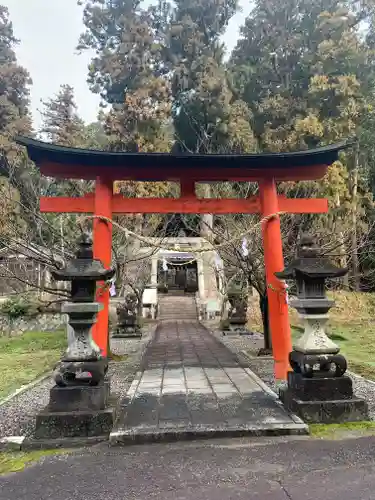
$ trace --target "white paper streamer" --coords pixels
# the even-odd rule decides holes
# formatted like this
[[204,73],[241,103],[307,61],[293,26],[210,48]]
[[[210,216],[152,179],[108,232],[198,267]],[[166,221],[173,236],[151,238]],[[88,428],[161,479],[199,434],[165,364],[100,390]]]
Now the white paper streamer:
[[162,265],[163,272],[164,270],[165,272],[168,271],[169,267],[168,269],[168,264],[165,258],[163,258]]
[[242,254],[245,258],[246,257],[250,254],[249,253],[247,246],[247,239],[245,238],[243,238],[242,245]]
[[111,283],[111,287],[110,285],[109,292],[111,297],[115,297],[117,295],[116,291],[115,280],[112,280]]
[[215,266],[217,270],[220,270],[222,266],[221,267],[222,262],[220,257],[216,252],[215,257]]

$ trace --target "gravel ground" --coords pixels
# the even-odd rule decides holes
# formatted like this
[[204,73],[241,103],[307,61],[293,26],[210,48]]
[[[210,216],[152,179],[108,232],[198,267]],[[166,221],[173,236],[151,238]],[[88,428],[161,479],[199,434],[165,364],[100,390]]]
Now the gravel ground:
[[[258,349],[263,346],[263,336],[257,333],[247,336],[223,336],[221,332],[216,329],[210,328],[213,335],[226,345],[229,349],[238,354],[242,351],[246,351],[255,354]],[[353,379],[353,387],[355,395],[366,400],[369,407],[369,412],[371,420],[375,420],[375,382],[363,378],[351,372],[346,372]],[[279,393],[275,381],[273,369],[273,360],[267,357],[261,358],[253,357],[248,357],[250,369],[268,385],[274,392]]]
[[[39,384],[25,392],[15,397],[0,407],[0,437],[12,436],[29,435],[32,433],[35,415],[47,405],[49,400],[49,392],[54,384],[53,379],[49,377]],[[109,373],[111,377],[111,392],[121,397],[123,397],[131,383],[140,363],[141,358],[145,349],[152,338],[155,327],[154,325],[148,325],[145,329],[142,338],[126,339],[112,339],[112,351],[117,354],[124,354],[128,355],[127,359],[122,362],[110,362]]]
[[111,363],[109,369],[109,373],[111,377],[111,392],[121,398],[121,399],[125,397],[127,391],[131,384],[135,374],[139,367],[141,359],[145,350],[152,339],[156,325],[148,325],[144,330],[142,338],[138,339],[112,339],[111,346],[112,352],[119,355],[124,354],[128,355],[125,361]]

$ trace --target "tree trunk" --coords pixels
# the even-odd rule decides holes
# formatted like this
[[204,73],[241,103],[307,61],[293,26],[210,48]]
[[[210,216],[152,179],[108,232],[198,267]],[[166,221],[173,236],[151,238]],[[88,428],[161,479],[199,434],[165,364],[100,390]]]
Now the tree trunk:
[[[213,214],[202,214],[201,216],[200,233],[201,237],[205,238],[209,241],[212,241],[213,227]],[[211,198],[211,186],[208,184],[202,184],[202,195],[200,195],[204,198]]]
[[[347,258],[345,244],[344,234],[341,230],[338,235],[340,244],[339,248],[340,260],[340,266],[344,268],[348,267],[347,266]],[[335,203],[336,207],[339,208],[341,207],[340,195],[337,192]],[[347,274],[343,278],[343,283],[344,287],[349,288],[349,279]]]
[[[134,233],[138,235],[142,235],[144,216],[142,213],[135,214],[135,216]],[[133,238],[132,246],[132,250],[133,254],[130,256],[137,255],[142,244],[138,238]]]
[[269,319],[268,298],[267,293],[264,295],[260,295],[259,300],[259,304],[261,312],[262,318],[263,327],[264,341],[264,348],[262,351],[265,353],[272,353],[272,342],[270,329],[269,324]]
[[137,295],[138,301],[136,315],[137,313],[137,324],[139,324],[139,321],[143,321],[140,319],[143,318],[143,304],[142,302],[144,289],[142,289]]
[[359,161],[359,148],[357,144],[354,155],[354,167],[352,173],[352,219],[351,242],[352,268],[353,286],[355,291],[359,291],[360,287],[359,270],[358,250],[357,231],[357,207],[358,199],[357,201],[358,187]]
[[[126,281],[126,277],[130,282],[134,283],[136,275],[136,270],[137,264],[132,261],[140,254],[141,242],[137,237],[130,236],[128,245],[126,249],[126,255],[122,264],[121,269],[121,273],[120,277],[121,281],[121,286],[119,294],[121,297],[125,295],[128,288],[128,282]],[[133,232],[138,235],[142,235],[144,216],[141,212],[137,214],[134,214],[134,219]],[[127,273],[127,277],[125,276]]]
[[61,250],[62,256],[64,259],[65,254],[65,250],[64,231],[64,214],[60,214],[60,230],[61,246]]

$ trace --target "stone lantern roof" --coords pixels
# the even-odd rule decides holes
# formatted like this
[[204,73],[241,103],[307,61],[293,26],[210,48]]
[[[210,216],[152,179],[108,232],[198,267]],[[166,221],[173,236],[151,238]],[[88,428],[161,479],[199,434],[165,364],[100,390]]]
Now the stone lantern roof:
[[313,236],[307,235],[303,235],[301,238],[297,248],[297,256],[283,271],[275,273],[276,277],[283,280],[292,279],[296,279],[297,275],[312,278],[335,278],[343,276],[348,272],[348,268],[340,268],[331,263],[329,259],[321,254],[321,251],[317,245]]
[[60,281],[70,281],[77,279],[85,281],[105,281],[109,279],[114,275],[115,271],[113,268],[108,269],[104,268],[100,260],[93,258],[92,241],[91,237],[87,234],[83,234],[79,241],[79,248],[74,259],[70,260],[62,269],[52,271],[52,274],[55,280]]

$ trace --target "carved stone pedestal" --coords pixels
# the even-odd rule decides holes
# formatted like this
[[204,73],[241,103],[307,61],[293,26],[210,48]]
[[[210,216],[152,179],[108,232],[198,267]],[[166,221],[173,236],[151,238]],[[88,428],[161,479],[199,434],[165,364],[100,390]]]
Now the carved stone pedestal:
[[240,324],[236,325],[237,324],[230,324],[224,329],[223,329],[222,333],[224,336],[229,335],[249,335],[250,333],[248,329],[244,325]]
[[116,408],[111,406],[110,395],[110,386],[109,379],[96,386],[87,386],[53,387],[50,392],[50,401],[48,406],[37,415],[34,436],[34,441],[41,440],[51,441],[56,440],[67,440],[80,438],[84,444],[86,439],[94,437],[107,439],[113,427],[116,416]]
[[[304,325],[304,333],[293,345],[295,351],[312,354],[337,354],[340,349],[327,335],[325,331],[325,326],[330,316],[325,312],[334,302],[325,299],[321,300],[314,300],[298,299],[296,300],[291,300],[291,305],[296,308]],[[319,306],[323,309],[324,307],[324,313],[319,312],[317,313],[314,311],[319,310]],[[305,311],[311,311],[310,314]]]
[[367,404],[364,400],[357,398],[353,395],[352,381],[348,376],[336,377],[332,377],[316,376],[314,373],[314,378],[307,378],[298,373],[290,372],[288,375],[288,386],[280,389],[280,399],[289,411],[298,415],[301,419],[307,423],[338,423],[368,420],[368,409]]
[[48,409],[51,412],[78,411],[88,411],[103,410],[109,405],[110,387],[110,380],[106,380],[97,386],[76,386],[64,387],[54,386],[50,392],[50,399]]
[[33,443],[28,442],[36,447],[38,441],[42,441],[46,445],[48,444],[53,445],[53,440],[57,440],[59,444],[70,446],[73,439],[76,444],[84,445],[89,442],[89,438],[97,438],[98,441],[108,439],[116,418],[116,413],[114,408],[107,408],[103,410],[94,412],[60,412],[51,413],[47,411],[38,414],[36,420],[36,426]]
[[142,337],[142,333],[141,329],[137,326],[124,326],[118,325],[116,329],[112,334],[112,338],[116,339],[127,338],[140,338]]

